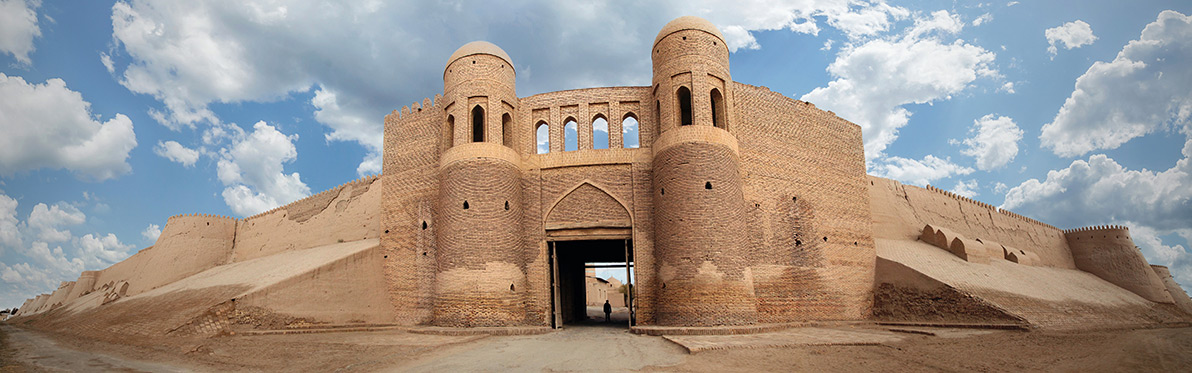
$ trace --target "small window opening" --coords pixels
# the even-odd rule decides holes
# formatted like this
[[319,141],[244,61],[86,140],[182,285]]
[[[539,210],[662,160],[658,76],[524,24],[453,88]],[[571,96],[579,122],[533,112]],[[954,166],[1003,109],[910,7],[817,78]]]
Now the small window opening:
[[502,117],[502,137],[503,145],[507,147],[513,147],[513,143],[512,118],[509,113],[505,113]]
[[484,142],[484,110],[480,105],[476,105],[472,110],[471,114],[472,116],[472,142]]
[[505,201],[504,208],[505,210],[509,210],[509,202],[507,201]]
[[802,244],[801,240],[796,239],[796,246],[801,246]]
[[683,39],[681,40],[687,40],[687,37],[685,36],[681,38]]
[[391,232],[389,230],[385,230],[384,233],[387,234]]
[[389,257],[386,255],[385,255],[382,257],[386,259]]
[[465,200],[463,204],[463,209],[469,209],[469,203]]
[[423,221],[422,224],[421,228],[424,230],[428,228],[428,225],[426,221]]
[[692,124],[692,117],[691,94],[690,90],[686,87],[680,87],[677,93],[678,99],[681,122],[679,123],[683,126],[690,125]]
[[665,195],[665,190],[664,188],[660,188],[660,193],[661,195]]
[[511,284],[510,287],[510,291],[515,291],[515,288],[514,284]]
[[825,235],[825,237],[823,237],[823,241],[826,242],[828,241],[828,239]]
[[725,122],[724,115],[725,113],[723,96],[719,90],[714,88],[710,93],[712,117],[714,127],[725,129]]
[[446,125],[444,136],[444,141],[448,148],[449,147],[453,146],[454,136],[454,115],[448,115]]
[[793,197],[792,198],[792,202],[797,202],[797,196]]
[[705,189],[709,189],[708,190],[712,189],[712,184],[710,182],[706,182],[705,185]]

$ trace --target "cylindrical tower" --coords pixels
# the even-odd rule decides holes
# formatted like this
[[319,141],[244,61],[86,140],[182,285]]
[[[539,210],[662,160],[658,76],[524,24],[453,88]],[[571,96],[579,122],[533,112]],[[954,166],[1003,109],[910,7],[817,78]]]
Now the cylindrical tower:
[[668,23],[657,36],[652,50],[654,94],[660,113],[660,133],[653,145],[653,180],[655,235],[655,258],[659,282],[656,286],[658,297],[656,322],[661,325],[687,325],[698,326],[751,324],[757,321],[756,303],[750,270],[750,254],[744,237],[746,213],[737,141],[730,132],[732,119],[728,50],[718,29],[708,21],[695,17],[682,17]]
[[1173,303],[1173,298],[1162,281],[1155,273],[1132,240],[1128,228],[1121,226],[1096,226],[1066,231],[1065,236],[1077,268],[1095,275],[1107,281],[1132,292],[1150,301],[1162,303]]
[[525,264],[520,252],[518,231],[521,215],[520,156],[504,140],[503,131],[510,131],[516,103],[513,65],[505,52],[491,43],[474,41],[458,49],[448,62],[444,75],[444,147],[448,149],[440,156],[440,184],[437,207],[435,301],[432,323],[443,326],[504,326],[521,324],[526,318],[522,294],[526,289]]

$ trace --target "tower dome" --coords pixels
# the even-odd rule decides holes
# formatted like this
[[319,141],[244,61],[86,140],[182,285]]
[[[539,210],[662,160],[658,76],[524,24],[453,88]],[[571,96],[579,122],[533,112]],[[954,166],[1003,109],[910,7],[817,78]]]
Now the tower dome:
[[659,32],[654,41],[655,46],[666,36],[679,31],[686,30],[696,30],[705,32],[714,36],[723,42],[725,40],[722,33],[715,25],[703,18],[695,16],[682,16],[667,23]]
[[473,55],[484,54],[494,56],[503,59],[512,68],[513,62],[507,53],[501,48],[496,45],[486,41],[473,41],[462,46],[455,51],[450,57],[445,65],[445,69],[453,62],[461,58]]

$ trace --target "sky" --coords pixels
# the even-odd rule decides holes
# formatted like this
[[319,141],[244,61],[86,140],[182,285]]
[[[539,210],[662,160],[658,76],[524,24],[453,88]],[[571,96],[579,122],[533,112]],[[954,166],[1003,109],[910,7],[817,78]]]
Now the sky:
[[683,15],[702,16],[720,27],[729,46],[732,79],[816,104],[862,126],[868,173],[916,185],[932,184],[1064,228],[1106,224],[1129,225],[1136,244],[1152,264],[1167,265],[1184,288],[1192,287],[1192,121],[1192,2],[1182,1],[998,1],[992,2],[841,0],[658,1],[346,2],[237,0],[219,1],[80,1],[0,0],[0,308],[13,307],[86,271],[105,268],[154,243],[169,216],[185,213],[248,216],[380,171],[383,115],[442,92],[441,71],[452,51],[470,41],[486,40],[501,46],[515,60],[518,96],[576,88],[651,84],[650,43],[664,23]]

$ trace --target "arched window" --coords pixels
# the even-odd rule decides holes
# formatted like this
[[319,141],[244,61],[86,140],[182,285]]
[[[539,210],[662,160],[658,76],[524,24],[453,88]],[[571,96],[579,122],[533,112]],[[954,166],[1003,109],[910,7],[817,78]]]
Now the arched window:
[[536,140],[537,154],[544,154],[550,152],[549,135],[549,126],[545,121],[541,121],[536,124]]
[[692,118],[691,91],[686,87],[680,87],[677,93],[678,104],[679,108],[681,121],[680,124],[684,126],[692,124]]
[[485,125],[484,114],[484,110],[480,105],[476,105],[471,111],[472,121],[472,142],[481,142],[485,141],[484,131]]
[[592,123],[592,129],[593,149],[609,149],[610,139],[608,120],[602,115],[597,115]]
[[443,137],[444,137],[444,142],[448,148],[453,147],[454,133],[454,115],[448,115],[445,129]]
[[570,117],[565,120],[564,133],[564,151],[573,151],[578,149],[578,129],[576,120]]
[[509,113],[505,113],[502,118],[502,125],[503,145],[509,147],[513,147],[513,139],[512,118]]
[[713,125],[718,128],[725,129],[725,121],[724,117],[725,113],[723,96],[719,90],[713,87],[710,94]]
[[656,100],[656,111],[655,109],[656,121],[653,123],[656,123],[656,127],[658,123],[662,123],[661,115],[660,102],[661,101]]
[[639,148],[640,146],[639,124],[633,113],[627,113],[622,120],[622,126],[623,148]]

